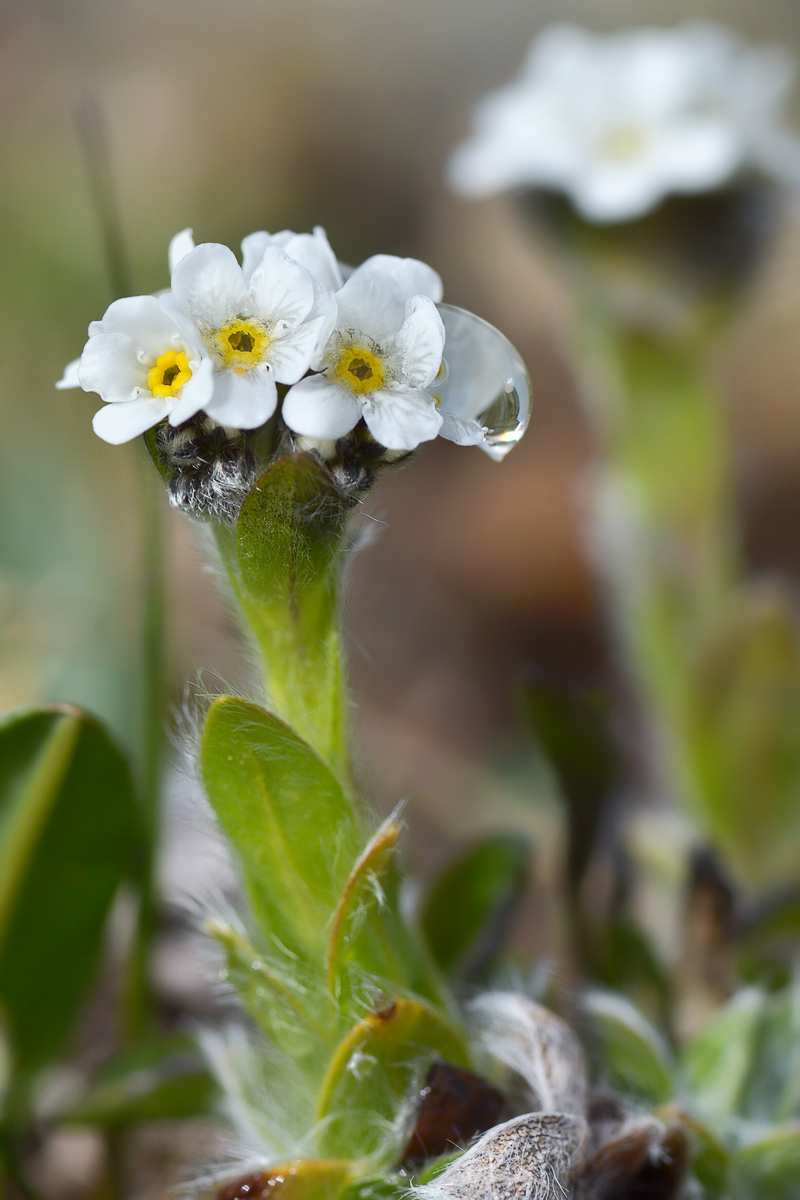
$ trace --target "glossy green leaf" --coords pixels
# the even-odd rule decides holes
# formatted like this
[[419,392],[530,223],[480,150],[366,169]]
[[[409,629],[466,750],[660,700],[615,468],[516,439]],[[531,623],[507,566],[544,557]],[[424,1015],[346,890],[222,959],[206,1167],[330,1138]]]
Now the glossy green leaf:
[[186,1037],[173,1036],[134,1047],[120,1054],[97,1071],[82,1096],[58,1115],[61,1121],[121,1127],[134,1121],[188,1118],[212,1113],[216,1088],[194,1043]]
[[239,862],[245,890],[271,956],[283,956],[288,963],[295,954],[324,968],[329,924],[360,848],[360,834],[352,803],[329,768],[288,726],[255,704],[231,697],[221,697],[212,705],[205,724],[200,751],[201,773],[207,796]]
[[429,1006],[418,1001],[400,999],[360,1021],[344,1038],[330,1063],[319,1097],[317,1116],[320,1123],[319,1141],[322,1152],[336,1156],[377,1154],[391,1163],[399,1151],[398,1138],[403,1135],[394,1124],[401,1108],[419,1086],[431,1061],[440,1058],[458,1065],[469,1066],[461,1033]]
[[243,505],[237,526],[235,573],[239,598],[260,648],[272,707],[329,762],[341,768],[346,755],[345,719],[337,613],[339,553],[351,504],[338,487],[329,471],[313,457],[303,454],[281,459],[264,472]]
[[593,991],[584,998],[584,1008],[599,1049],[601,1066],[610,1083],[624,1094],[655,1104],[664,1103],[674,1095],[675,1086],[670,1053],[659,1034],[633,1006],[621,996]]
[[734,1174],[737,1184],[735,1195],[738,1200],[796,1200],[800,1187],[800,1122],[773,1129],[766,1135],[741,1148],[735,1157]]
[[5,1013],[12,1043],[15,1068],[23,1072],[57,1055],[70,1031],[80,1003],[97,967],[107,915],[122,878],[136,869],[140,824],[127,760],[98,723],[80,710],[64,707],[12,715],[0,728],[0,1007]]
[[711,1123],[724,1121],[738,1111],[753,1063],[758,1035],[766,1000],[764,994],[755,987],[738,992],[688,1046],[681,1057],[680,1066],[685,1079],[687,1098],[694,1112]]
[[469,849],[445,868],[429,892],[421,918],[422,929],[435,960],[445,970],[456,973],[467,973],[490,960],[498,950],[505,927],[526,887],[531,850],[528,840],[512,833],[487,838]]

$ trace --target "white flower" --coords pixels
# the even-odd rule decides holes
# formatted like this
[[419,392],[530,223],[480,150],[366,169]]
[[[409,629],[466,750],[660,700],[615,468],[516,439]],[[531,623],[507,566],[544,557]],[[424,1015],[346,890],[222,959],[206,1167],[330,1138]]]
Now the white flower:
[[242,242],[242,264],[245,277],[249,279],[269,246],[276,246],[284,251],[290,258],[304,266],[317,281],[330,292],[336,292],[344,284],[341,267],[322,227],[316,226],[311,234],[301,233],[285,230],[275,234],[259,231],[245,237]]
[[[445,337],[443,324],[432,298],[424,293],[407,294],[420,271],[406,264],[416,260],[387,259],[388,270],[370,261],[354,272],[336,295],[338,314],[334,329],[318,360],[312,364],[320,373],[301,380],[288,392],[283,407],[283,419],[297,433],[319,439],[334,439],[347,434],[363,417],[372,435],[382,445],[393,450],[409,450],[437,435],[443,422],[430,388],[441,369]],[[428,286],[434,282],[426,275]]]
[[106,404],[93,418],[94,431],[108,443],[119,444],[132,439],[169,417],[174,425],[176,406],[185,405],[196,411],[205,406],[212,393],[212,363],[192,322],[166,297],[138,296],[118,300],[111,304],[101,321],[92,323],[89,328],[89,338],[80,359],[68,366],[58,387],[80,386],[86,391],[97,392]]
[[533,45],[519,80],[486,98],[476,109],[474,137],[455,152],[449,164],[449,177],[456,190],[478,197],[521,185],[564,191],[584,218],[597,222],[624,221],[645,214],[670,193],[702,192],[723,186],[748,166],[776,174],[800,176],[800,142],[780,128],[780,116],[793,76],[793,61],[779,46],[748,47],[728,30],[695,21],[672,30],[642,29],[602,37],[570,26],[555,26],[543,32]]
[[172,295],[184,305],[198,328],[213,365],[212,393],[200,407],[186,396],[171,415],[173,425],[189,419],[201,408],[218,423],[240,429],[255,429],[271,417],[277,403],[276,383],[295,384],[307,371],[327,339],[335,320],[335,301],[305,268],[276,245],[267,245],[257,264],[252,264],[247,278],[230,248],[211,242],[189,249],[189,231],[185,231],[172,241],[170,256],[175,265],[172,274]]

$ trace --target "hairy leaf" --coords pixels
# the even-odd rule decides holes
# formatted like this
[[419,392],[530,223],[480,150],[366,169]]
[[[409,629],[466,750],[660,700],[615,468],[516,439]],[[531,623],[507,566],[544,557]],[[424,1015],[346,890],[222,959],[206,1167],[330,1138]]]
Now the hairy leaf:
[[200,749],[201,774],[210,803],[238,858],[245,890],[271,955],[282,957],[289,963],[295,954],[324,968],[328,926],[360,847],[360,835],[352,803],[329,768],[287,725],[253,703],[231,697],[222,697],[214,703],[207,718]]

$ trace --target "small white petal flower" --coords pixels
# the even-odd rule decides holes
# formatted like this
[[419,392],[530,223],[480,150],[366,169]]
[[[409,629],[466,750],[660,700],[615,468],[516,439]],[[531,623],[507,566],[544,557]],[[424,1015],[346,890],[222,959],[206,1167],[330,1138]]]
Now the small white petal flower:
[[[242,429],[258,428],[273,414],[277,403],[276,383],[294,384],[304,375],[326,341],[334,324],[336,305],[330,294],[307,270],[276,245],[268,245],[247,277],[229,248],[209,242],[190,250],[178,260],[172,275],[172,293],[186,307],[197,326],[214,367],[212,396],[201,406],[216,422]],[[173,425],[189,419],[197,411],[187,397],[170,417]]]
[[98,393],[107,404],[94,416],[93,427],[99,436],[113,445],[128,441],[172,415],[177,405],[187,403],[196,411],[204,406],[211,394],[212,364],[191,321],[167,298],[140,296],[116,300],[109,308],[101,321],[91,322],[87,344],[77,364],[70,364],[58,386],[67,387],[77,384],[87,391]]
[[480,196],[515,187],[541,187],[565,192],[583,217],[596,222],[625,221],[645,214],[670,193],[704,192],[725,185],[746,167],[797,178],[800,174],[800,141],[781,130],[780,118],[794,72],[790,57],[778,47],[748,47],[731,32],[695,21],[672,30],[645,28],[604,37],[564,25],[545,30],[532,46],[519,80],[483,100],[475,112],[475,136],[455,152],[448,167],[451,184],[465,194]]
[[260,231],[249,235],[242,240],[242,267],[245,277],[249,279],[260,262],[266,249],[273,245],[281,249],[291,258],[306,268],[312,276],[328,290],[334,292],[341,288],[343,281],[341,268],[322,227],[317,225],[311,234],[300,234],[287,230],[272,234]]
[[296,433],[316,438],[338,438],[351,430],[362,416],[376,441],[392,450],[410,450],[437,435],[443,422],[430,388],[440,369],[444,346],[444,327],[433,300],[423,293],[408,297],[394,275],[367,264],[355,271],[336,296],[338,314],[334,330],[314,367],[322,373],[302,380],[289,390],[283,406],[283,419]]

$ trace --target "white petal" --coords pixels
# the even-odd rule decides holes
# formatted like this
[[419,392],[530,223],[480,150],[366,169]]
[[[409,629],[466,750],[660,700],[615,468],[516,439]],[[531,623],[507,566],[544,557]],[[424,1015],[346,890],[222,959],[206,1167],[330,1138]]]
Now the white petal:
[[55,383],[55,387],[60,390],[81,387],[78,373],[78,369],[80,362],[79,358],[69,362],[65,368],[61,379]]
[[359,267],[336,294],[338,308],[337,329],[351,329],[367,333],[379,343],[393,339],[401,327],[405,314],[405,298],[397,281],[390,275],[372,268]]
[[290,389],[283,403],[282,416],[287,425],[297,433],[317,438],[338,438],[349,432],[359,421],[361,414],[361,404],[352,392],[328,379],[326,375],[318,374],[301,380]]
[[171,275],[177,265],[189,252],[195,248],[192,228],[186,228],[178,233],[171,239],[168,251],[168,259],[170,274]]
[[669,189],[651,172],[633,168],[620,168],[610,166],[598,168],[576,182],[571,189],[572,200],[580,213],[590,221],[605,223],[630,220],[643,215],[655,207]]
[[118,299],[111,304],[104,315],[98,329],[94,322],[90,327],[90,338],[96,332],[125,334],[134,340],[150,359],[154,360],[167,350],[174,347],[176,336],[183,336],[174,316],[170,314],[158,298],[150,295]]
[[268,355],[270,365],[278,382],[286,384],[294,384],[303,377],[310,368],[319,365],[320,355],[332,331],[336,312],[334,303],[329,310],[306,321],[295,330],[270,345]]
[[192,376],[183,386],[177,398],[174,400],[170,414],[170,424],[176,426],[187,420],[201,410],[206,408],[214,389],[214,368],[212,360],[207,357],[192,365]]
[[363,416],[370,431],[377,441],[388,449],[399,450],[413,450],[422,442],[436,438],[442,424],[442,418],[432,397],[425,391],[406,388],[381,389],[363,398]]
[[477,421],[467,420],[440,407],[439,411],[442,417],[442,424],[439,432],[440,436],[458,445],[480,445],[485,441],[484,429]]
[[140,398],[141,389],[147,387],[147,367],[142,365],[139,358],[139,348],[131,337],[121,332],[99,334],[89,339],[79,362],[78,373],[80,385],[85,391],[97,392],[106,402],[128,402]]
[[396,346],[402,356],[404,382],[413,388],[424,388],[431,384],[440,370],[445,342],[444,326],[435,305],[431,299],[423,295],[417,295],[408,300],[405,309],[406,315],[396,340]]
[[242,271],[233,253],[228,247],[213,243],[205,243],[196,247],[178,262],[172,276],[172,288],[174,293],[187,304],[194,318],[200,323],[216,327],[237,316],[250,315],[250,298]]
[[215,373],[213,395],[204,405],[205,412],[218,423],[238,429],[254,429],[264,424],[274,412],[277,404],[277,390],[274,380],[267,370],[254,369],[240,374],[230,370]]
[[311,275],[277,246],[268,246],[250,280],[250,289],[254,313],[265,322],[278,323],[281,333],[297,327],[310,312],[315,301],[315,287]]
[[264,231],[258,231],[244,237],[241,242],[242,260],[242,271],[245,279],[248,283],[254,271],[259,264],[267,247],[271,245],[284,246],[280,235],[272,235]]
[[[440,409],[443,419],[441,435],[462,444],[473,434],[476,443],[495,461],[500,461],[522,437],[530,419],[531,403],[531,384],[525,365],[513,345],[496,329],[473,313],[443,304],[440,310],[446,331],[444,376],[431,385],[431,389],[441,400]],[[485,437],[478,439],[475,431],[478,426],[488,428]]]
[[324,287],[331,291],[337,291],[342,285],[342,273],[322,227],[315,227],[313,234],[298,234],[288,229],[272,235],[262,231],[247,236],[242,242],[243,272],[248,280],[259,264],[266,249],[270,246],[277,246],[284,250],[290,258],[304,266]]
[[441,302],[443,295],[443,287],[441,278],[435,270],[422,261],[412,258],[402,258],[390,255],[379,254],[371,257],[361,265],[365,268],[371,266],[393,276],[399,284],[406,299],[418,294],[426,295],[436,303]]
[[128,402],[107,404],[94,415],[92,424],[96,434],[106,442],[116,445],[133,439],[161,421],[168,415],[169,405],[162,399],[141,399]]
[[741,166],[744,154],[744,139],[730,121],[707,118],[672,122],[653,139],[650,170],[661,178],[665,186],[673,190],[700,191],[712,189],[728,181]]

